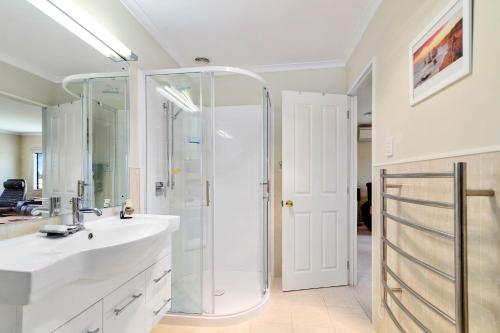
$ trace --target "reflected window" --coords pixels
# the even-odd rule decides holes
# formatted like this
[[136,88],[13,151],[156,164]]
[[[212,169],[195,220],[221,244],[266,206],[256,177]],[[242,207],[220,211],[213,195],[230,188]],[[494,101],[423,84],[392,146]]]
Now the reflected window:
[[39,152],[35,152],[33,156],[34,158],[34,184],[33,186],[34,190],[41,190],[43,187],[43,153]]

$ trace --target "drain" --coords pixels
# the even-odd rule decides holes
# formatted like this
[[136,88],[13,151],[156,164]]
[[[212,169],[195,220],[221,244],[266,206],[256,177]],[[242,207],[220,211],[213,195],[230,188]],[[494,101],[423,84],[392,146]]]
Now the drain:
[[225,291],[226,290],[220,289],[215,289],[214,294],[214,296],[220,296],[224,295]]

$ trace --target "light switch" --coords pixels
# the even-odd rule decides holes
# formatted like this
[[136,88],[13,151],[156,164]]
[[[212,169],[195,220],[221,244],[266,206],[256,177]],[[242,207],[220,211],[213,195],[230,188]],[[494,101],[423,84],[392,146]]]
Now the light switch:
[[393,137],[386,137],[385,142],[385,153],[386,157],[393,157]]

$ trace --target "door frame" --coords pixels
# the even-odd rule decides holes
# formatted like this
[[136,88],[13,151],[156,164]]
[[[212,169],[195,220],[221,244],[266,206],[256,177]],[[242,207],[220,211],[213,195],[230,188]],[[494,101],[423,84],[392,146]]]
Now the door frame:
[[[373,166],[376,165],[375,158],[375,148],[376,114],[376,105],[375,101],[376,85],[376,57],[373,57],[363,68],[358,75],[349,89],[347,93],[349,99],[348,103],[350,114],[349,157],[349,180],[350,188],[348,202],[348,206],[349,226],[348,230],[349,234],[349,249],[348,254],[350,266],[349,273],[349,285],[356,286],[358,282],[357,275],[358,271],[357,252],[357,220],[358,216],[357,205],[357,172],[358,168],[357,147],[357,98],[356,91],[367,76],[372,74],[372,98],[371,102],[372,110],[372,180],[373,178]],[[373,262],[373,251],[372,253],[372,264]]]

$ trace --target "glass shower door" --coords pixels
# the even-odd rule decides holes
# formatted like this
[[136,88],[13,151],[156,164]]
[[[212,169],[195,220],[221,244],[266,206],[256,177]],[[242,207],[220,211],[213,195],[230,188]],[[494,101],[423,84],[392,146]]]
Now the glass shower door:
[[268,279],[269,275],[269,264],[268,260],[269,256],[269,236],[268,229],[270,197],[269,198],[270,190],[269,163],[269,136],[271,108],[270,98],[268,90],[264,87],[263,92],[263,111],[262,122],[263,126],[262,131],[263,136],[262,145],[262,183],[263,187],[262,196],[263,200],[262,219],[262,226],[263,256],[262,261],[263,265],[262,270],[262,292],[264,295],[269,287],[269,283]]
[[[205,312],[204,293],[206,274],[204,261],[207,244],[205,227],[206,215],[206,175],[204,158],[205,150],[204,125],[204,109],[201,96],[202,82],[200,74],[173,74],[171,75],[160,75],[148,77],[147,84],[148,96],[148,128],[152,128],[152,135],[148,139],[148,160],[152,162],[148,166],[148,188],[154,188],[156,192],[150,191],[148,198],[148,213],[162,213],[166,211],[170,214],[180,216],[180,229],[173,235],[172,246],[172,312],[179,313],[200,314]],[[160,137],[162,142],[156,141]]]

